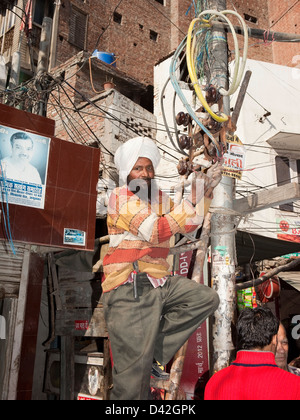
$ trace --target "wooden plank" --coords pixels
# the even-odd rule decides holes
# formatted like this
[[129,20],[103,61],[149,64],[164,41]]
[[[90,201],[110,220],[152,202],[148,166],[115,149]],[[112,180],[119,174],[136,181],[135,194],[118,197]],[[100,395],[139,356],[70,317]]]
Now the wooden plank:
[[52,253],[51,253],[49,254],[48,255],[48,270],[51,270],[51,274],[53,285],[53,294],[55,297],[55,299],[57,310],[62,310],[62,304],[59,289],[58,279],[57,272],[57,268],[54,261],[54,257]]
[[16,255],[15,256],[6,241],[0,241],[0,293],[3,293],[3,297],[10,298],[17,298],[19,294],[19,290],[22,273],[23,261],[24,255],[25,245],[19,244],[15,244]]
[[59,292],[60,297],[63,309],[85,308],[89,308],[91,309],[97,307],[99,301],[102,293],[102,289],[100,281],[75,282],[71,280],[69,284],[64,283],[60,283]]
[[104,342],[103,364],[103,369],[104,383],[103,385],[104,391],[103,399],[106,400],[110,400],[110,392],[112,388],[113,384],[112,371],[112,364],[110,352],[110,344],[108,339],[105,339]]
[[252,71],[247,71],[244,78],[235,106],[235,108],[232,115],[231,121],[234,127],[236,127],[238,121],[242,106],[243,105],[247,90],[252,74]]
[[235,200],[234,203],[233,210],[240,214],[247,214],[255,212],[285,204],[300,200],[300,185],[297,183],[290,183],[290,184],[266,190],[259,191],[258,193],[250,195],[244,198]]
[[293,270],[300,265],[300,259],[295,259],[297,260],[293,260],[289,263],[275,268],[267,272],[263,275],[256,279],[251,279],[253,280],[241,283],[240,283],[236,285],[236,290],[244,290],[250,287],[256,287],[260,285],[269,279],[278,274],[282,272],[289,272]]
[[96,308],[99,302],[102,294],[101,280],[98,275],[94,273],[74,271],[62,266],[58,266],[58,274],[59,292],[63,308],[64,309],[71,308],[69,309],[80,308]]
[[59,311],[56,312],[56,322],[55,327],[56,335],[62,336],[71,335],[69,336],[90,337],[108,337],[108,334],[104,317],[104,312],[103,308],[95,308],[94,310],[90,309],[71,309]]
[[60,393],[60,400],[65,401],[73,401],[75,394],[74,390],[75,386],[75,377],[74,344],[74,337],[64,336],[66,337],[61,337],[61,379],[60,384],[61,382]]
[[0,401],[8,400],[8,392],[10,380],[10,376],[11,360],[13,351],[14,337],[15,325],[18,307],[18,300],[14,298],[12,299],[4,298],[3,309],[2,315],[6,318],[6,340],[0,340],[0,361],[1,359],[0,368]]
[[95,275],[94,273],[90,272],[81,272],[72,270],[63,266],[59,266],[57,263],[58,267],[58,277],[60,284],[67,283],[67,284],[71,281],[75,282],[82,281],[89,281],[94,279]]
[[22,274],[21,278],[17,310],[16,315],[16,321],[14,331],[12,331],[13,339],[13,345],[10,369],[10,377],[7,396],[8,400],[16,400],[20,365],[22,344],[24,328],[25,313],[26,307],[26,303],[28,288],[29,274],[30,252],[30,246],[28,246],[28,249],[24,252],[24,256]]

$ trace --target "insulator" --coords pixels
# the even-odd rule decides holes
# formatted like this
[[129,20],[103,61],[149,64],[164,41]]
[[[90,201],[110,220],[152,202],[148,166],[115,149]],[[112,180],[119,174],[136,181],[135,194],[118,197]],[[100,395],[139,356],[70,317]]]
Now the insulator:
[[179,175],[186,175],[188,171],[188,166],[186,161],[182,159],[181,159],[178,164],[177,168]]
[[213,104],[217,103],[220,99],[220,95],[218,91],[214,86],[210,86],[207,91],[206,94],[206,99],[209,104]]
[[185,115],[185,121],[183,122],[183,126],[187,127],[192,121],[191,117],[188,113],[186,114]]
[[184,112],[181,112],[177,114],[176,119],[177,125],[181,126],[182,125],[183,125],[186,119],[185,114]]
[[176,118],[176,122],[178,126],[180,126],[182,125],[186,127],[190,124],[192,120],[189,114],[187,113],[181,112],[177,114]]
[[179,145],[182,150],[187,149],[185,150],[189,150],[193,145],[193,141],[192,138],[185,135],[184,135],[179,138]]
[[216,121],[211,117],[210,118],[208,124],[207,122],[207,127],[212,134],[215,134],[221,131],[223,124]]

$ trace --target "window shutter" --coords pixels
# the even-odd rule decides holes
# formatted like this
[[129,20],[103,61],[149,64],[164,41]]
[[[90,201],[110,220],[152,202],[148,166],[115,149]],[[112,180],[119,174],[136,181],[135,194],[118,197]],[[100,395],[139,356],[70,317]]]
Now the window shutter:
[[289,158],[277,156],[275,159],[276,165],[277,178],[277,182],[278,186],[282,186],[290,183],[291,182],[290,169]]
[[[275,159],[276,165],[277,180],[277,184],[278,186],[282,186],[291,183],[290,166],[289,158],[277,156]],[[280,206],[279,207],[281,211],[285,211],[292,212],[293,210],[293,205],[292,203],[288,203]]]
[[87,19],[87,15],[81,11],[73,7],[72,8],[70,19],[70,21],[69,42],[77,47],[81,50],[84,50],[86,46],[86,41]]

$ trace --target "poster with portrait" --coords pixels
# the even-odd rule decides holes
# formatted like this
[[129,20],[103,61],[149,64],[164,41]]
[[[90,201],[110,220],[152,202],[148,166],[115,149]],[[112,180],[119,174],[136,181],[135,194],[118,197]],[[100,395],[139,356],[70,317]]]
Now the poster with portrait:
[[45,137],[28,132],[0,125],[0,175],[1,189],[0,200],[6,203],[41,209],[44,209],[50,145],[51,138]]

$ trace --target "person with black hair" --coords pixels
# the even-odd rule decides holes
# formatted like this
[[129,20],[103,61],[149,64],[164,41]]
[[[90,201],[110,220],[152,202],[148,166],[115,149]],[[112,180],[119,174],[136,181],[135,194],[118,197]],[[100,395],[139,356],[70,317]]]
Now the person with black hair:
[[230,367],[224,369],[215,374],[209,381],[205,390],[205,400],[300,400],[300,378],[279,368],[276,364],[275,357],[278,341],[278,332],[280,323],[270,309],[260,307],[255,309],[247,309],[242,312],[239,318],[237,325],[238,352],[237,357]]
[[24,132],[17,132],[11,136],[10,140],[11,148],[11,155],[1,160],[1,165],[7,179],[21,182],[41,185],[42,183],[40,175],[37,169],[30,163],[34,153],[34,142],[28,134]]
[[295,375],[300,376],[300,369],[296,367],[298,366],[288,364],[289,348],[289,343],[286,330],[283,324],[281,323],[279,328],[278,337],[278,342],[277,351],[275,357],[276,363],[278,366],[280,368]]

